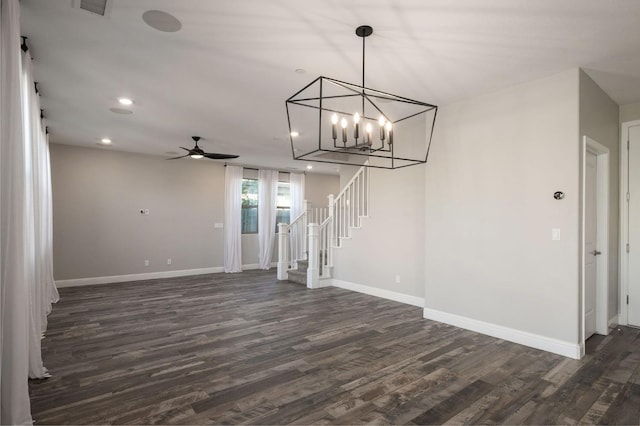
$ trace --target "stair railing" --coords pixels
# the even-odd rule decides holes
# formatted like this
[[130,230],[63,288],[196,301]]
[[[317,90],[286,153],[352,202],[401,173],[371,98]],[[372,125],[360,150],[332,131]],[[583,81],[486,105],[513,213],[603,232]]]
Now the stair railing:
[[289,224],[283,223],[278,224],[278,280],[287,280],[286,272],[290,269],[296,269],[298,260],[307,260],[309,251],[308,236],[308,225],[312,223],[319,223],[325,220],[329,216],[328,207],[312,207],[310,202],[305,199],[303,212]]
[[343,239],[350,238],[352,229],[360,227],[361,218],[369,216],[369,194],[370,188],[368,167],[362,166],[337,196],[332,194],[328,196],[329,205],[327,218],[318,225],[312,223],[308,224],[309,244],[309,267],[307,271],[307,284],[309,288],[317,288],[320,277],[330,277],[332,273],[334,249],[340,247]]
[[341,246],[342,240],[351,238],[351,230],[361,227],[361,218],[369,217],[369,197],[370,189],[369,168],[363,165],[335,198],[329,197],[329,213],[332,218],[333,223],[331,231],[331,246],[337,248]]
[[333,250],[340,247],[343,239],[351,238],[351,230],[361,227],[361,218],[369,216],[369,195],[370,191],[369,170],[365,165],[354,175],[337,196],[332,194],[328,196],[328,208],[312,208],[309,202],[305,201],[305,207],[303,212],[289,224],[278,223],[278,269],[277,276],[280,281],[288,278],[287,271],[291,268],[297,268],[297,260],[308,260],[307,279],[308,288],[317,288],[320,277],[330,277],[333,266]]

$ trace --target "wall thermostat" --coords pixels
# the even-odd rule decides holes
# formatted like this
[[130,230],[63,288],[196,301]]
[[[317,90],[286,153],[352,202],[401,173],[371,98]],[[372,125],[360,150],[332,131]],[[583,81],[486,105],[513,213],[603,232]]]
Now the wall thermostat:
[[565,196],[564,192],[560,191],[558,191],[553,194],[554,199],[559,200],[563,199]]

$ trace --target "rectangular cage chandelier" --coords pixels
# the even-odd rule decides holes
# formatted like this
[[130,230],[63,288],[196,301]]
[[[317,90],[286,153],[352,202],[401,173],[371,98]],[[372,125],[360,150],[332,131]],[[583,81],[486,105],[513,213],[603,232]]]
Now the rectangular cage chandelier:
[[293,158],[297,160],[390,169],[402,168],[427,162],[438,106],[366,87],[365,82],[365,39],[373,33],[371,26],[361,26],[356,29],[356,35],[362,38],[362,84],[358,85],[322,76],[317,78],[286,100],[287,114]]

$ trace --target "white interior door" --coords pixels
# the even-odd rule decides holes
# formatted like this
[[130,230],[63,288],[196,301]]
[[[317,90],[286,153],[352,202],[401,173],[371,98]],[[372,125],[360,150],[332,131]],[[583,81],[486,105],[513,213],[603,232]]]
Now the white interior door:
[[585,284],[585,304],[584,308],[585,318],[585,340],[596,332],[596,296],[597,266],[596,257],[598,253],[597,248],[597,156],[587,150],[586,155],[585,184],[585,250],[584,256],[585,262],[584,278]]
[[630,250],[628,256],[628,325],[640,326],[640,126],[629,127],[629,163],[628,172],[629,184],[628,188],[630,196],[628,207],[628,239]]

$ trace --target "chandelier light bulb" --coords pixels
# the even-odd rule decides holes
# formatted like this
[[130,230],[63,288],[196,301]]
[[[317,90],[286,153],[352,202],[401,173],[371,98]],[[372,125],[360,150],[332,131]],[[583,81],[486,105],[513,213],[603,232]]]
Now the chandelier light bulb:
[[385,120],[384,116],[380,116],[379,121],[378,121],[380,126],[382,127],[386,126],[385,125],[386,120]]
[[338,118],[337,114],[333,114],[331,119],[332,123],[332,137],[334,141],[334,144],[337,137],[337,128]]
[[371,123],[367,123],[366,125],[366,129],[367,133],[371,133],[372,131],[372,127]]
[[341,121],[342,133],[342,140],[344,145],[346,146],[347,138],[347,126],[348,124],[346,119],[344,118],[343,117]]
[[356,112],[353,118],[354,122],[354,138],[357,142],[357,140],[360,136],[359,134],[360,130],[359,127],[360,115]]
[[372,145],[371,137],[372,127],[371,123],[367,123],[365,127],[366,132],[365,139],[365,143],[368,145]]
[[391,145],[393,144],[393,127],[391,122],[387,122],[386,127],[387,132],[388,144]]

